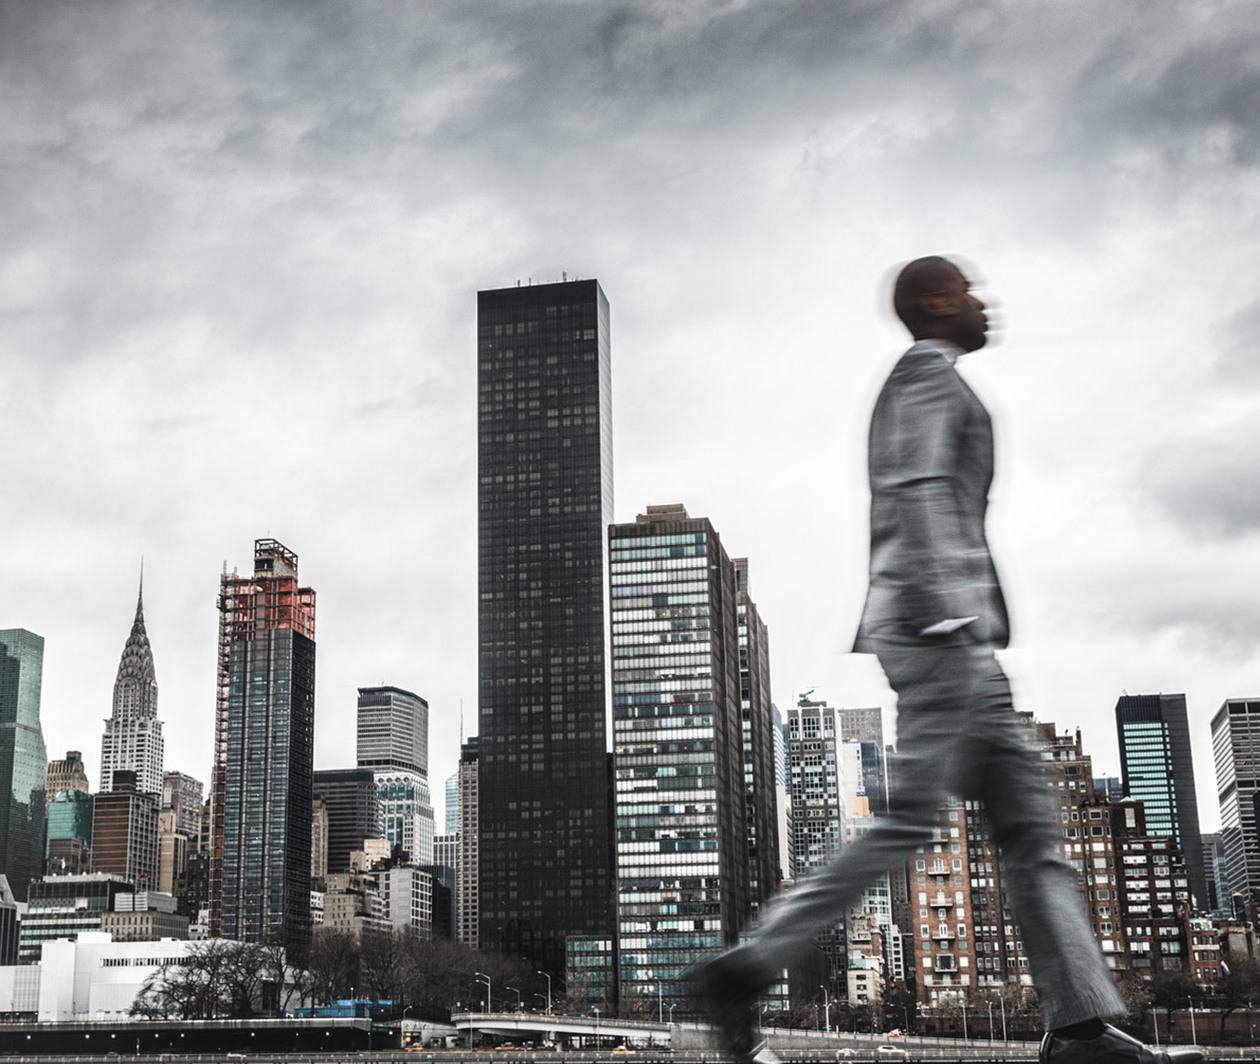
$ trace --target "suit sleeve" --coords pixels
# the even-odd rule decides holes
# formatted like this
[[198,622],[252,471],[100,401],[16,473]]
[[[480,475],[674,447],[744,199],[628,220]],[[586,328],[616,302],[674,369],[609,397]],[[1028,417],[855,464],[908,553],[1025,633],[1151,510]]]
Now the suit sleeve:
[[960,454],[969,405],[953,369],[941,359],[926,359],[908,367],[889,395],[885,413],[884,442],[878,467],[872,467],[872,489],[882,490],[893,505],[906,583],[904,591],[915,621],[925,626],[947,618],[985,614],[980,590],[971,585],[966,554],[968,540],[958,483]]

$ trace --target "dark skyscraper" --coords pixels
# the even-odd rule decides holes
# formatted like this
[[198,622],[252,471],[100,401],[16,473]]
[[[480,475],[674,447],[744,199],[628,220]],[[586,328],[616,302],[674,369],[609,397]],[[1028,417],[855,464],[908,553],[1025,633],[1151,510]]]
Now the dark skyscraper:
[[304,964],[310,940],[310,887],[315,655],[315,591],[298,585],[297,556],[273,539],[256,540],[253,577],[224,574],[221,579],[215,761],[212,799],[211,934],[241,940],[283,944],[292,963]]
[[1208,905],[1208,893],[1202,858],[1202,847],[1185,695],[1181,694],[1122,695],[1116,704],[1115,712],[1124,790],[1127,796],[1144,802],[1146,833],[1152,837],[1171,836],[1184,854],[1192,893],[1199,907]]
[[743,767],[743,781],[746,805],[746,825],[749,849],[749,901],[754,912],[777,891],[780,879],[778,825],[775,785],[775,750],[769,667],[768,630],[749,592],[748,559],[736,558],[733,563],[735,573],[739,650]]
[[365,840],[384,837],[381,797],[373,770],[369,768],[351,768],[315,771],[313,786],[314,794],[325,802],[328,817],[327,874],[345,873],[350,869],[350,852],[363,849]]
[[44,638],[23,629],[0,630],[0,874],[5,875],[16,900],[26,901],[29,881],[42,873],[46,813],[47,759],[40,721],[40,708]]
[[605,532],[613,514],[609,305],[597,281],[587,280],[480,292],[478,296],[479,727],[480,947],[524,957],[557,980],[564,977],[567,939],[584,939],[583,950],[611,951],[613,924],[606,715]]

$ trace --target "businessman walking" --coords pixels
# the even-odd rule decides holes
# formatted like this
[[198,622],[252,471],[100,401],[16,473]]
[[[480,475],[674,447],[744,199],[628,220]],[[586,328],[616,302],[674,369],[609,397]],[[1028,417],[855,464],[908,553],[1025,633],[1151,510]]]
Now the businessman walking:
[[988,325],[983,305],[956,264],[936,256],[914,260],[901,270],[894,284],[893,307],[915,341],[893,368],[875,404],[868,437],[871,502],[870,586],[853,650],[875,654],[898,698],[898,736],[888,813],[827,866],[772,903],[749,940],[695,970],[696,985],[738,1064],[769,1064],[774,1058],[757,1032],[755,1000],[822,930],[835,924],[867,884],[930,839],[945,794],[984,800],[1035,983],[1046,1030],[1040,1050],[1043,1064],[1192,1064],[1205,1058],[1198,1050],[1164,1052],[1150,1049],[1101,1020],[1125,1009],[1092,933],[1071,870],[1062,858],[1060,827],[1038,756],[1013,708],[1010,687],[994,653],[1008,644],[1008,616],[984,530],[993,463],[993,433],[987,410],[956,370],[957,359],[985,345]]

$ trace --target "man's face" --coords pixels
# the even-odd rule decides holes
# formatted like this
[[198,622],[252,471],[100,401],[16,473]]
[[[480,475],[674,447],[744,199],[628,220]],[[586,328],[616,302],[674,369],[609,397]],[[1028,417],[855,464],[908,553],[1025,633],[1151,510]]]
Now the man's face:
[[984,313],[984,301],[971,290],[971,282],[960,272],[948,289],[956,306],[954,342],[965,350],[980,350],[988,340],[989,320]]
[[948,291],[954,303],[955,310],[952,339],[965,351],[976,351],[987,343],[988,318],[984,313],[985,304],[972,290],[970,282],[960,271],[949,286]]

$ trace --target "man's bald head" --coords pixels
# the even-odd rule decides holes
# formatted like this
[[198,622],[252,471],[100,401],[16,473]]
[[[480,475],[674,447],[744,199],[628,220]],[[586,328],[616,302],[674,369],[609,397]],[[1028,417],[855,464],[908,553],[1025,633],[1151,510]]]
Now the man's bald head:
[[926,256],[909,262],[898,273],[893,290],[893,306],[896,314],[916,340],[933,338],[951,341],[967,352],[984,346],[987,321],[983,314],[984,304],[970,292],[970,285],[962,271],[954,262],[941,256]]

